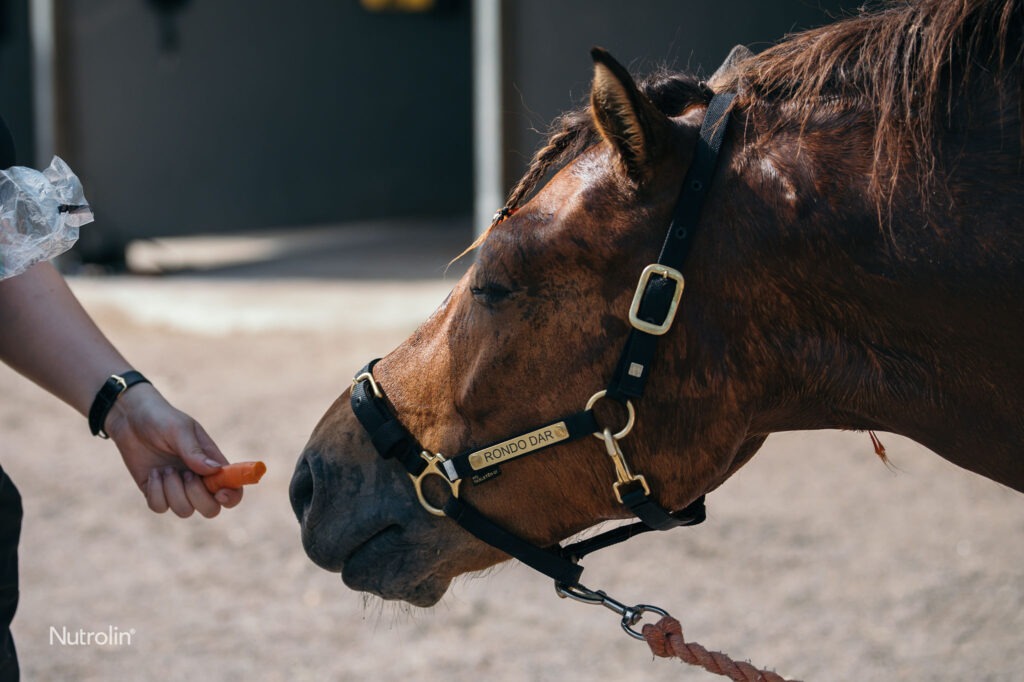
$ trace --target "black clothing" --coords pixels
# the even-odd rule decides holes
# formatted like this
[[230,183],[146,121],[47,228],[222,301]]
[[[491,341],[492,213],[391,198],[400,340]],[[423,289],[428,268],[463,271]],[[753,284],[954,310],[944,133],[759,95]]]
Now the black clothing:
[[20,494],[8,475],[0,467],[0,682],[14,682],[19,679],[19,670],[14,643],[10,630],[10,625],[14,617],[19,597],[17,552],[20,535],[23,511]]
[[[0,682],[16,682],[19,678],[19,668],[10,626],[15,614],[19,597],[17,552],[23,512],[20,494],[8,475],[0,467]],[[17,164],[13,139],[5,121],[0,116],[0,169],[6,169]]]
[[16,165],[16,153],[13,138],[4,120],[0,116],[0,169],[6,169],[12,166]]

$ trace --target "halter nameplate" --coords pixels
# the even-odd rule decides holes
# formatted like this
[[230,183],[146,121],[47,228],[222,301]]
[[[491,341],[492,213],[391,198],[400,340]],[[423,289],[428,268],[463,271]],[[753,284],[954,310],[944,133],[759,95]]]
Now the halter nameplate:
[[468,455],[468,461],[473,470],[479,470],[493,466],[530,453],[567,439],[571,436],[565,422],[557,422],[493,445]]

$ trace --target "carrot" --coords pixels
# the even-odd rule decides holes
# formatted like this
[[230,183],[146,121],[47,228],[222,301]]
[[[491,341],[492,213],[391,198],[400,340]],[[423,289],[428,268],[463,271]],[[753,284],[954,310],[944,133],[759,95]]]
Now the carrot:
[[266,467],[262,461],[242,462],[225,465],[217,472],[203,477],[203,481],[209,492],[214,493],[224,488],[240,488],[244,485],[257,483],[266,471]]

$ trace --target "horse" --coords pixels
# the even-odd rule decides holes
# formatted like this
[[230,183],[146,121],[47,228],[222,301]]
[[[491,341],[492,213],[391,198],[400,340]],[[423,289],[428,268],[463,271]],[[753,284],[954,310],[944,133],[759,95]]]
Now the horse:
[[[629,517],[614,484],[643,478],[650,498],[665,510],[684,510],[715,489],[752,457],[772,432],[815,429],[882,430],[910,437],[952,463],[1024,493],[1024,304],[1024,68],[1024,11],[1021,0],[892,2],[788,38],[757,55],[739,48],[710,79],[662,70],[638,82],[606,52],[595,48],[590,105],[562,116],[488,231],[468,249],[476,259],[442,304],[406,341],[364,372],[354,390],[378,393],[377,399],[430,454],[496,450],[502,465],[457,492],[485,518],[530,544],[546,549],[596,524]],[[355,589],[425,607],[439,601],[455,576],[504,562],[510,556],[436,512],[449,492],[438,455],[425,457],[431,475],[412,484],[398,461],[380,458],[345,391],[319,421],[298,461],[289,492],[308,557]],[[681,293],[670,329],[660,336],[629,438],[609,437],[629,416],[633,401],[600,398],[592,410],[602,440],[567,437],[528,457],[512,457],[519,434],[583,408],[617,372],[617,356],[636,326],[630,299],[659,275],[639,275],[658,255],[715,95],[736,93],[722,119],[728,123],[685,264],[672,288]]]

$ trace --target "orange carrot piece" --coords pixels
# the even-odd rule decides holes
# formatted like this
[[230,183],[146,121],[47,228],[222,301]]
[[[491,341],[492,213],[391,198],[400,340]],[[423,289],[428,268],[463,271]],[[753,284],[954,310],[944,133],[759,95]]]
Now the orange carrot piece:
[[244,485],[257,483],[266,471],[266,467],[262,461],[242,462],[225,465],[218,472],[202,477],[203,481],[209,492],[214,493],[224,488],[240,488]]

